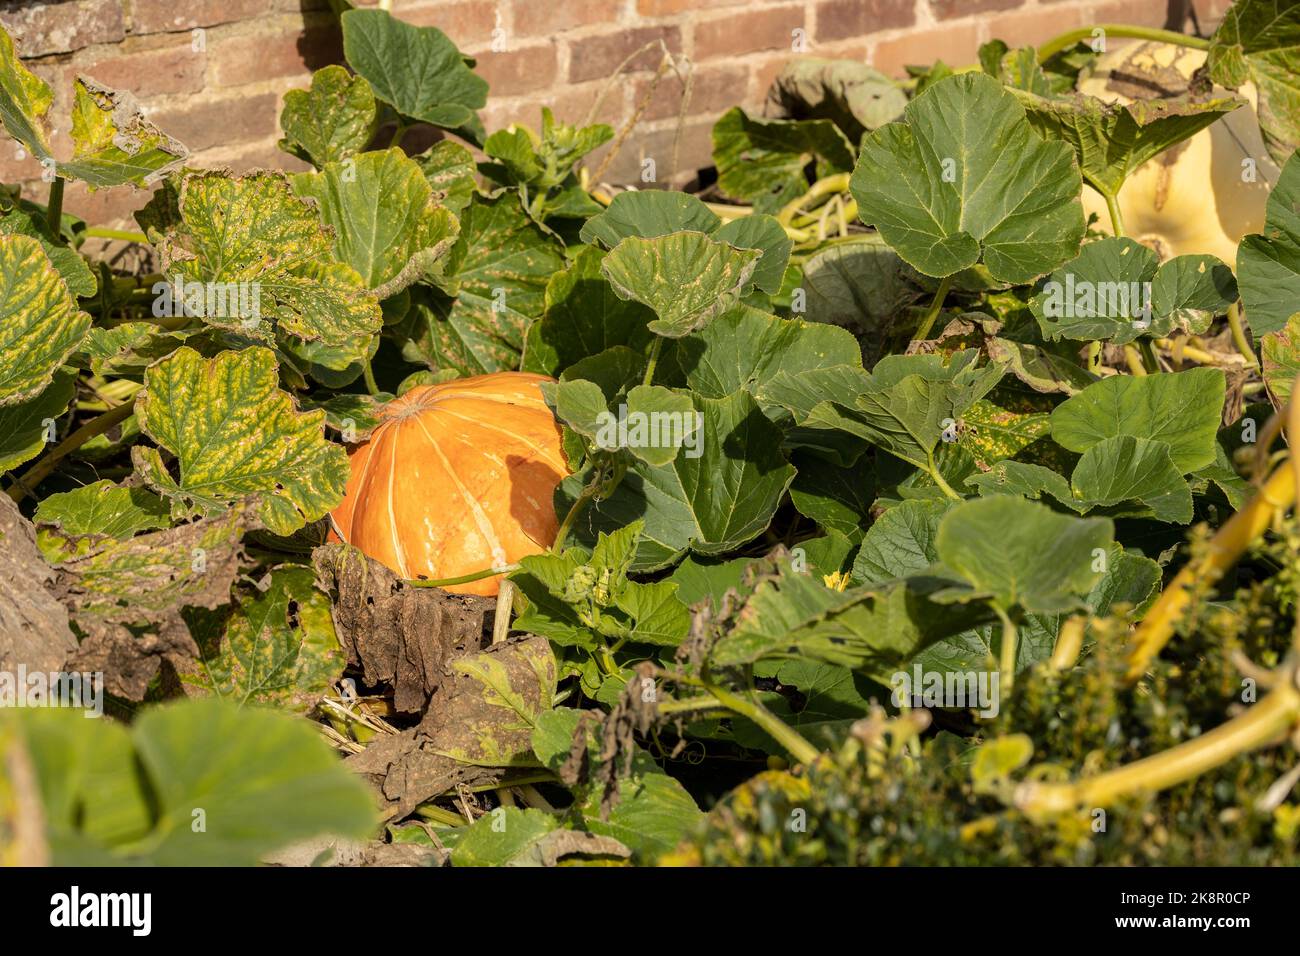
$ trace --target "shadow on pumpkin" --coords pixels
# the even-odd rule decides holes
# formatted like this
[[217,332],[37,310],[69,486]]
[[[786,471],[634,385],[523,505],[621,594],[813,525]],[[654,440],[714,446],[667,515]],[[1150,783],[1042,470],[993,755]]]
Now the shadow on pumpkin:
[[563,478],[550,464],[516,455],[508,455],[506,461],[510,485],[510,516],[530,539],[544,549],[550,547],[558,530],[559,521],[554,512],[546,507],[548,500],[554,501],[555,490]]

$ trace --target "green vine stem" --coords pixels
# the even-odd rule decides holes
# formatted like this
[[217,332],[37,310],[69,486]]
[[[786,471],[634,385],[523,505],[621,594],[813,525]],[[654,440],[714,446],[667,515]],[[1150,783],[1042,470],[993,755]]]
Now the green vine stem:
[[922,320],[913,339],[915,341],[921,341],[928,338],[938,317],[942,311],[946,298],[955,278],[950,274],[941,280],[930,308]]
[[703,680],[702,685],[715,699],[729,710],[752,721],[782,746],[798,763],[809,764],[818,757],[819,751],[801,735],[756,701],[749,701],[720,686]]
[[477,581],[486,578],[510,573],[519,568],[519,564],[512,564],[497,568],[490,568],[475,572],[450,578],[436,579],[406,579],[404,583],[416,587],[445,587]]
[[962,500],[962,496],[955,491],[943,477],[934,460],[933,452],[927,452],[927,466],[926,471],[940,489],[948,498],[959,501]]
[[7,494],[16,502],[20,501],[51,474],[57,464],[92,438],[105,433],[131,416],[134,410],[134,401],[127,401],[112,408],[76,429],[20,476],[16,477]]
[[62,243],[62,214],[65,180],[61,177],[55,177],[50,185],[47,210],[47,224],[56,242]]
[[1018,627],[1006,611],[994,605],[994,610],[1002,623],[1002,633],[999,664],[1003,688],[1002,694],[1009,695],[1014,687],[1017,656],[1018,638]]
[[99,227],[89,227],[82,234],[88,238],[97,238],[127,241],[143,245],[148,243],[148,239],[143,233]]
[[1210,40],[1162,29],[1120,24],[1099,24],[1070,30],[1050,40],[1038,48],[1038,59],[1040,63],[1084,40],[1092,39],[1095,31],[1099,30],[1109,37],[1132,38],[1166,43],[1198,50],[1209,50]]
[[598,482],[594,480],[587,484],[572,505],[558,529],[552,551],[558,554],[562,549],[565,541],[575,522],[588,505],[597,495],[599,488]]
[[1118,192],[1101,192],[1105,199],[1112,226],[1114,237],[1121,238],[1125,236],[1125,229],[1121,211],[1118,200]]
[[1256,355],[1247,337],[1242,321],[1241,303],[1239,299],[1228,308],[1227,319],[1235,347],[1251,367],[1257,370],[1261,367]]
[[376,396],[380,393],[373,371],[371,361],[368,357],[363,360],[363,374],[365,387],[371,396]]
[[647,360],[647,364],[642,383],[643,386],[648,386],[652,384],[658,361],[662,348],[664,340],[662,336],[656,336],[651,346],[650,352]]
[[825,177],[817,181],[803,194],[785,205],[776,216],[782,226],[789,226],[797,215],[804,211],[806,207],[823,197],[828,197],[844,192],[849,188],[851,177],[849,173],[841,173]]

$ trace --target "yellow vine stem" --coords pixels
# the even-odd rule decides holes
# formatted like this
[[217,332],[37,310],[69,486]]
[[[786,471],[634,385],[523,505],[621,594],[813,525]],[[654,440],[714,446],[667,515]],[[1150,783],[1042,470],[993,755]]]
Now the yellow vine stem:
[[1164,590],[1136,629],[1128,659],[1129,667],[1126,676],[1129,681],[1136,681],[1173,635],[1176,624],[1191,603],[1196,586],[1214,582],[1237,561],[1253,541],[1272,525],[1277,516],[1286,512],[1296,498],[1296,480],[1292,465],[1284,463],[1242,509],[1233,515],[1210,540],[1203,555],[1187,564]]
[[1211,731],[1165,751],[1106,772],[1070,783],[1047,783],[1028,781],[1018,787],[1013,797],[1014,806],[1032,818],[1050,817],[1084,808],[1105,807],[1126,794],[1141,791],[1160,791],[1194,778],[1239,755],[1282,740],[1292,731],[1300,717],[1300,688],[1297,684],[1297,661],[1293,654],[1279,671],[1277,684],[1256,704]]

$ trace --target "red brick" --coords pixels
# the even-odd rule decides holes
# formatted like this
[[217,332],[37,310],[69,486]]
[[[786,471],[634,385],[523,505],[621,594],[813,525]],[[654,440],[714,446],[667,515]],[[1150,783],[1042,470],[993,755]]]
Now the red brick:
[[642,16],[649,17],[661,17],[741,5],[746,0],[637,0],[636,12]]
[[166,94],[199,92],[203,87],[206,64],[206,53],[194,51],[187,36],[179,43],[152,49],[134,48],[130,40],[108,53],[79,67],[77,71],[111,88],[125,90],[142,97]]
[[557,50],[553,42],[539,45],[514,48],[502,52],[486,51],[477,54],[477,65],[474,71],[489,83],[491,96],[505,96],[534,91],[550,86],[557,78]]
[[[672,161],[676,124],[670,123],[663,129],[648,132],[634,131],[627,139],[610,168],[603,174],[602,179],[611,183],[666,187],[670,185],[679,185],[692,179],[698,170],[712,165],[712,120],[688,123],[682,130],[676,168]],[[641,180],[642,162],[644,158],[653,158],[655,162],[656,184],[643,184]],[[598,157],[589,163],[594,175],[603,158]]]
[[225,145],[261,139],[278,132],[279,105],[278,98],[273,92],[255,96],[239,95],[203,102],[186,101],[178,105],[147,111],[149,118],[162,130],[178,140],[194,152]]
[[520,36],[550,36],[563,31],[613,22],[617,19],[620,5],[612,0],[565,0],[559,3],[540,3],[535,0],[513,0],[512,13],[513,32]]
[[[694,69],[692,92],[687,115],[691,117],[717,116],[746,98],[748,87],[748,69],[742,65],[724,64]],[[660,80],[641,118],[645,122],[678,117],[685,91],[684,84],[670,71]],[[652,84],[652,77],[643,77],[635,84],[632,101],[634,110]]]
[[760,51],[784,49],[793,53],[794,31],[806,29],[803,5],[747,11],[742,15],[738,12],[697,23],[695,27],[695,60],[702,61],[713,58],[737,56]]
[[[129,32],[137,34],[146,34],[185,31],[200,27],[206,27],[264,16],[268,11],[268,0],[129,0]],[[303,8],[296,0],[292,11],[297,12]]]
[[269,35],[254,33],[230,36],[208,45],[211,81],[217,87],[229,87],[267,79],[304,75],[332,63],[341,63],[343,59],[341,33],[337,27],[329,26]]
[[69,2],[54,4],[36,4],[0,12],[0,24],[15,38],[20,54],[25,57],[71,52],[93,44],[117,42],[123,38],[125,29],[119,0],[75,0]]
[[1023,5],[1024,0],[930,0],[930,8],[936,18],[942,20],[958,18],[973,14],[984,14],[1017,8]]
[[576,125],[585,124],[596,98],[605,91],[593,122],[608,124],[617,131],[631,114],[623,86],[609,88],[607,84],[590,83],[575,87],[561,87],[526,97],[497,102],[490,98],[488,106],[483,112],[484,123],[489,130],[499,129],[511,123],[523,123],[537,131],[540,127],[542,106],[550,107],[557,120]]
[[1070,5],[1062,5],[1048,8],[1012,12],[987,21],[986,39],[1001,39],[1012,47],[1041,43],[1064,32],[1084,24],[1080,8]]
[[1120,23],[1161,28],[1165,26],[1167,13],[1164,5],[1152,3],[1145,0],[1114,0],[1094,8],[1084,16],[1084,23]]
[[[922,32],[910,33],[891,39],[881,40],[875,45],[870,62],[874,67],[887,75],[902,77],[906,75],[905,66],[910,65],[928,66],[941,59],[951,67],[960,67],[976,62],[979,44],[978,26],[974,23],[947,25]],[[996,20],[992,29],[997,30]]]
[[15,183],[39,178],[41,174],[41,166],[32,156],[15,141],[6,136],[0,142],[0,182]]
[[681,51],[680,30],[675,26],[629,29],[576,40],[570,43],[569,83],[612,77],[624,60],[637,53],[625,72],[656,69],[663,55],[657,45],[638,53],[644,47],[661,39],[672,53]]
[[[155,188],[124,187],[109,189],[90,190],[84,183],[74,181],[67,184],[64,201],[64,210],[80,217],[90,224],[97,226],[112,226],[128,224],[134,230],[133,214],[149,202]],[[33,197],[44,202],[44,189],[33,188]]]
[[914,4],[909,0],[825,0],[816,7],[816,38],[819,42],[855,38],[885,30],[910,26],[915,22]]
[[432,26],[438,28],[462,48],[488,42],[498,22],[495,11],[496,3],[475,0],[453,3],[434,3],[418,1],[394,4],[393,12],[399,19],[416,26]]
[[262,145],[251,145],[242,149],[233,151],[212,151],[215,155],[213,159],[205,161],[201,158],[201,165],[209,167],[216,166],[229,169],[236,174],[241,174],[257,169],[282,170],[290,172],[304,172],[310,169],[309,165],[282,151],[273,142]]

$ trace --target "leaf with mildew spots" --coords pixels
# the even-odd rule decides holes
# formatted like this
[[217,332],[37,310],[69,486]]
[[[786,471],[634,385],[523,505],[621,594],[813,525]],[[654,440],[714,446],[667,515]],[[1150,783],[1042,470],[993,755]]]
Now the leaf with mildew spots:
[[714,241],[702,233],[686,231],[649,239],[630,237],[621,241],[602,262],[601,270],[621,298],[641,302],[655,311],[658,317],[647,325],[652,332],[670,338],[680,338],[698,329],[737,303],[748,289],[761,252],[750,249],[738,249],[726,243]]
[[184,346],[146,371],[144,391],[136,398],[136,414],[142,431],[175,457],[180,476],[173,479],[157,449],[138,446],[132,451],[136,472],[173,502],[173,515],[218,513],[232,502],[259,494],[259,515],[272,532],[287,535],[328,512],[342,500],[348,472],[345,449],[324,439],[324,411],[299,412],[288,394],[278,388],[275,354],[259,346],[206,359],[194,350]]
[[36,397],[25,402],[0,408],[0,472],[9,471],[40,454],[52,437],[49,424],[63,415],[75,396],[77,376],[74,370],[62,369],[55,373],[54,382]]
[[369,83],[364,77],[351,75],[345,67],[336,64],[324,67],[313,74],[310,90],[293,89],[286,92],[279,122],[286,136],[279,141],[279,148],[310,163],[319,169],[332,162],[339,162],[362,152],[373,137],[378,125],[376,100]]
[[549,643],[542,637],[531,636],[521,640],[495,645],[481,652],[457,658],[450,665],[455,677],[450,687],[444,686],[434,698],[424,721],[425,727],[434,729],[428,749],[461,762],[484,766],[537,766],[530,742],[538,715],[551,709],[556,691],[557,665]]
[[284,175],[260,171],[236,179],[221,173],[195,173],[184,178],[178,197],[178,217],[159,246],[166,277],[178,276],[185,282],[184,309],[211,325],[268,343],[287,335],[322,344],[330,356],[318,363],[332,369],[344,369],[358,357],[358,345],[380,330],[383,318],[377,299],[354,268],[334,258],[334,240],[310,201],[294,195]]
[[129,184],[141,186],[155,182],[168,172],[182,164],[189,154],[184,146],[158,129],[146,119],[133,96],[111,90],[85,78],[78,78],[75,83],[72,122],[73,157],[70,161],[57,163],[60,176],[82,180],[94,189]]
[[28,236],[37,240],[52,264],[75,296],[84,297],[94,296],[98,288],[97,279],[78,250],[55,240],[46,223],[44,210],[24,200],[17,200],[8,208],[4,208],[5,198],[0,196],[0,234]]
[[47,84],[28,70],[20,60],[12,39],[6,31],[0,28],[0,120],[11,136],[21,144],[39,160],[44,160],[52,156],[48,141],[48,122],[46,118],[53,99],[53,92]]
[[200,649],[200,658],[182,670],[179,676],[188,693],[222,697],[240,703],[272,704],[298,713],[312,708],[343,669],[345,662],[333,625],[329,597],[315,586],[313,570],[302,565],[285,565],[274,569],[263,587],[240,597],[237,608],[228,613],[194,614],[190,625]]
[[175,617],[183,606],[216,608],[230,601],[230,588],[243,557],[241,543],[244,532],[257,523],[247,508],[237,507],[208,519],[123,540],[107,539],[97,550],[58,565],[55,592],[83,623],[91,618],[120,623],[164,622]]
[[0,407],[26,401],[44,391],[58,368],[78,346],[90,328],[92,317],[79,310],[66,285],[52,265],[36,239],[20,235],[0,235],[0,347]]
[[460,230],[456,218],[438,203],[419,166],[399,149],[367,152],[347,161],[326,163],[320,172],[294,175],[291,183],[296,194],[316,200],[323,222],[333,229],[335,256],[357,270],[369,289],[384,289],[376,295],[385,299],[433,270],[438,259],[448,251]]

